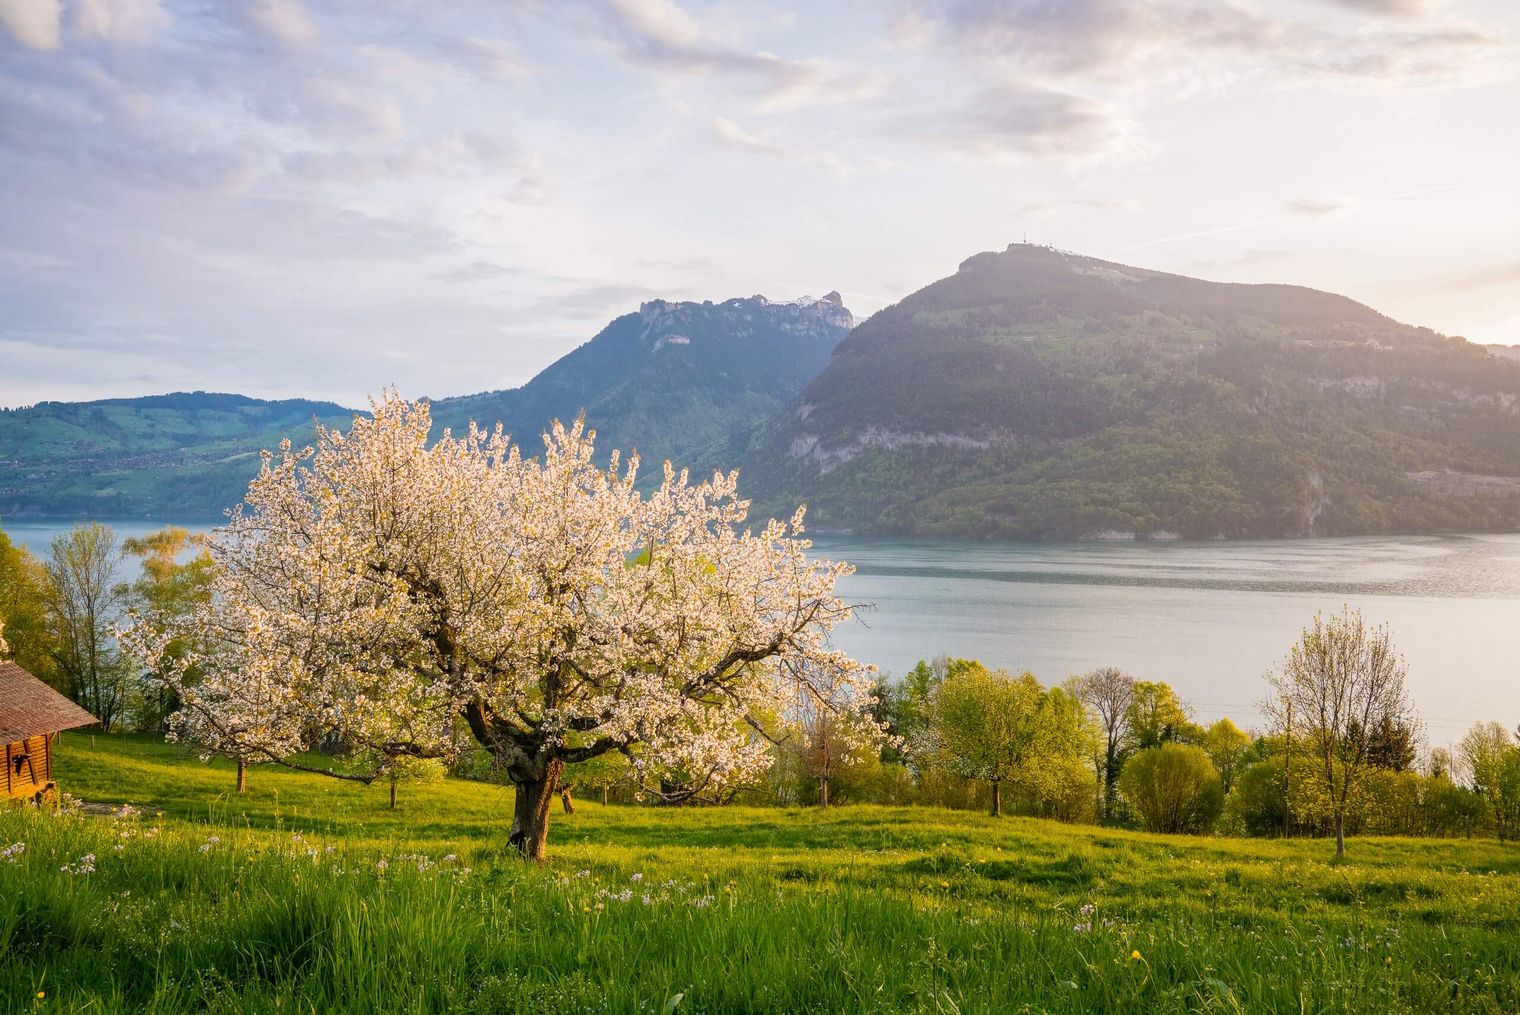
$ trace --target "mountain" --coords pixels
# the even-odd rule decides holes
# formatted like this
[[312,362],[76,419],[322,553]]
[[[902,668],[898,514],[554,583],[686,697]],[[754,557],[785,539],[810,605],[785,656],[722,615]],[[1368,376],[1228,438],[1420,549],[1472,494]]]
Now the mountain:
[[1397,532],[1510,530],[1520,527],[1520,365],[1460,339],[1401,324],[1345,297],[1294,286],[1222,284],[1121,265],[1038,246],[1020,244],[963,261],[958,271],[873,316],[853,331],[793,408],[715,452],[716,458],[745,461],[745,488],[765,513],[783,512],[806,500],[814,528],[919,536],[1038,538],[1117,536],[1258,537]]
[[748,431],[789,404],[826,367],[831,353],[855,322],[836,291],[822,298],[776,303],[759,296],[716,303],[649,301],[637,311],[617,318],[592,339],[549,366],[521,388],[432,401],[434,420],[460,429],[473,419],[487,424],[502,420],[528,452],[539,450],[538,436],[557,418],[569,423],[581,411],[598,433],[598,448],[636,449],[653,465],[669,458],[680,464],[692,461],[703,449]]
[[1484,347],[1493,355],[1512,360],[1520,361],[1520,346],[1506,345],[1488,345]]
[[151,517],[185,520],[213,518],[240,500],[250,477],[257,471],[259,450],[276,447],[285,435],[299,441],[311,434],[314,420],[346,427],[353,412],[333,403],[305,400],[264,401],[239,395],[199,392],[75,403],[45,402],[23,409],[0,409],[0,516],[27,515],[104,518]]
[[[696,451],[750,429],[790,403],[825,366],[833,349],[854,323],[837,292],[823,297],[776,304],[760,296],[715,303],[651,301],[612,322],[596,336],[517,389],[432,401],[436,425],[463,429],[472,418],[488,426],[503,420],[530,454],[542,448],[537,437],[556,418],[568,421],[584,411],[603,448],[639,449],[653,465],[670,456],[679,463],[696,459]],[[288,437],[299,444],[311,439],[314,421],[347,428],[354,412],[332,403],[299,400],[268,402],[237,395],[194,393],[77,403],[46,402],[28,408],[0,410],[0,516],[153,517],[182,520],[213,519],[240,500],[259,463],[258,452]]]

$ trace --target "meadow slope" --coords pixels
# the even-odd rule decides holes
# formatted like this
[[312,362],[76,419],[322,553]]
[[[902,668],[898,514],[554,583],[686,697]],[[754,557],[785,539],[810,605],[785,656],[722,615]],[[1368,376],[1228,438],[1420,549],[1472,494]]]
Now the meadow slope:
[[1331,866],[1329,842],[1170,837],[928,809],[859,807],[813,810],[634,808],[579,802],[574,815],[554,814],[548,864],[528,868],[505,849],[511,790],[460,781],[401,790],[399,810],[386,809],[386,790],[271,769],[253,769],[245,796],[231,796],[232,772],[147,740],[68,735],[62,741],[57,770],[66,790],[91,802],[136,805],[140,816],[47,816],[18,809],[0,813],[0,1008],[6,1011],[403,1012],[1206,1011],[1512,1011],[1520,1009],[1520,849],[1488,841],[1365,839],[1351,842],[1349,864]]

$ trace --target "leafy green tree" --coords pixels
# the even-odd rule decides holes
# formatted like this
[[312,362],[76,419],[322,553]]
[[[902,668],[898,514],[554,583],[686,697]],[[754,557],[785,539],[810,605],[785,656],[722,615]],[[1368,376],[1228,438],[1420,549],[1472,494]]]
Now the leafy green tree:
[[1417,756],[1419,733],[1416,723],[1384,716],[1364,731],[1358,722],[1351,723],[1348,736],[1365,740],[1366,763],[1369,768],[1400,772],[1410,771],[1413,767]]
[[1348,608],[1327,618],[1317,614],[1281,667],[1267,676],[1273,693],[1264,706],[1277,729],[1286,731],[1291,711],[1293,738],[1315,762],[1312,778],[1324,788],[1333,821],[1336,840],[1336,860],[1344,857],[1347,813],[1357,801],[1362,776],[1369,766],[1370,740],[1358,733],[1384,725],[1413,725],[1414,719],[1405,689],[1406,665],[1394,648],[1388,626],[1369,626],[1359,612]]
[[1128,760],[1120,777],[1120,791],[1148,830],[1166,833],[1202,833],[1211,829],[1223,809],[1224,793],[1219,774],[1205,751],[1201,747],[1167,742],[1155,747],[1142,749]]
[[112,631],[120,615],[124,592],[113,580],[118,557],[116,537],[110,529],[98,523],[79,526],[52,541],[50,556],[45,566],[44,601],[53,635],[50,650],[58,672],[75,700],[99,719],[104,730],[109,731],[122,720],[131,707],[130,668],[118,651]]
[[16,545],[0,529],[0,619],[4,619],[11,660],[49,683],[59,683],[54,667],[53,632],[48,620],[45,598],[47,575],[41,564],[25,547]]
[[1498,722],[1475,724],[1458,747],[1468,771],[1474,791],[1479,795],[1501,842],[1520,836],[1520,742],[1520,729],[1514,737]]
[[1155,747],[1168,742],[1197,743],[1202,737],[1202,730],[1191,722],[1190,710],[1178,697],[1173,689],[1165,682],[1137,681],[1133,684],[1132,700],[1128,704],[1126,725],[1131,749],[1138,750]]
[[991,814],[1002,813],[1002,789],[1005,783],[1036,796],[1050,786],[1052,773],[1059,770],[1059,759],[1081,758],[1082,744],[1076,739],[1083,727],[1073,720],[1082,713],[1079,704],[1062,692],[1047,692],[1029,672],[1013,675],[1004,670],[989,671],[979,663],[952,664],[930,698],[930,721],[919,750],[962,777],[987,782],[991,789]]
[[1221,718],[1204,732],[1202,745],[1219,774],[1224,792],[1228,794],[1236,778],[1253,760],[1252,739],[1248,734],[1242,731],[1228,718]]

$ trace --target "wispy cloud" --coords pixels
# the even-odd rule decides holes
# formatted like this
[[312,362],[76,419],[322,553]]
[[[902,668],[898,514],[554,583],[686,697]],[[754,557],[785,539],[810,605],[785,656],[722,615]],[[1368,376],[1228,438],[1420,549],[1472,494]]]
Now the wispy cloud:
[[822,166],[840,173],[850,172],[849,165],[831,152],[813,152],[776,143],[757,136],[745,130],[732,120],[726,117],[718,116],[711,122],[713,136],[722,144],[737,151],[789,162]]
[[1396,17],[1418,17],[1429,13],[1435,9],[1436,5],[1432,0],[1321,0],[1325,3],[1353,11]]
[[1077,212],[1134,212],[1141,209],[1140,202],[1129,199],[1087,198],[1033,202],[1018,206],[1015,213],[1040,217]]
[[1483,267],[1460,275],[1450,281],[1447,286],[1451,290],[1459,292],[1468,292],[1496,287],[1520,287],[1520,260],[1513,260]]
[[1077,95],[1030,85],[1008,85],[986,88],[958,107],[907,114],[891,125],[895,133],[915,137],[951,152],[983,157],[1042,156],[1076,159],[1092,158],[1114,150],[1123,143],[1126,130],[1114,110],[1100,102]]
[[1416,18],[1432,8],[1422,0],[1325,0],[1347,9],[1402,17],[1399,28],[1346,31],[1336,26],[1264,12],[1230,0],[1064,0],[1059,4],[1028,0],[926,0],[911,8],[920,39],[932,37],[968,56],[1015,73],[1110,81],[1152,82],[1180,75],[1210,81],[1262,72],[1308,79],[1332,77],[1390,86],[1459,83],[1496,71],[1494,64],[1508,48],[1502,37],[1455,18]]
[[1342,213],[1349,210],[1352,206],[1351,202],[1339,199],[1306,197],[1290,201],[1285,205],[1286,209],[1294,214],[1311,217],[1326,217]]
[[775,109],[826,103],[854,103],[878,94],[886,83],[885,75],[848,73],[821,61],[786,58],[764,50],[749,49],[712,38],[686,10],[673,0],[595,0],[594,6],[623,57],[634,64],[681,75],[708,73],[740,77],[753,81],[760,91],[760,108]]
[[1125,252],[1140,250],[1181,241],[1227,234],[1256,228],[1273,223],[1275,219],[1261,219],[1243,223],[1168,236],[1132,245],[1124,248]]

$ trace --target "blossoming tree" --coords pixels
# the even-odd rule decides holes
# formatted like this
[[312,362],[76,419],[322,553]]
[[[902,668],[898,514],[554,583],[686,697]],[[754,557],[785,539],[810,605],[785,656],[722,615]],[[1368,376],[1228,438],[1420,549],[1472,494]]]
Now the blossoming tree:
[[[674,769],[717,782],[751,772],[769,756],[757,719],[791,696],[814,694],[799,673],[817,672],[868,687],[872,672],[829,646],[829,631],[852,614],[834,587],[850,566],[811,558],[801,518],[749,528],[734,472],[694,485],[666,464],[661,484],[647,496],[635,488],[636,458],[596,466],[591,431],[555,424],[538,459],[522,455],[498,427],[429,441],[429,407],[388,392],[346,433],[320,428],[314,448],[268,454],[244,501],[210,542],[216,567],[215,594],[180,633],[130,629],[124,639],[147,665],[198,674],[177,688],[183,701],[174,729],[211,749],[303,768],[292,756],[320,742],[339,742],[378,763],[365,771],[323,771],[367,782],[384,774],[387,759],[452,756],[471,737],[493,754],[517,791],[510,841],[530,859],[543,857],[552,798],[564,768],[617,750],[643,776]],[[178,661],[162,658],[167,637],[187,634],[181,642],[206,647]]]

